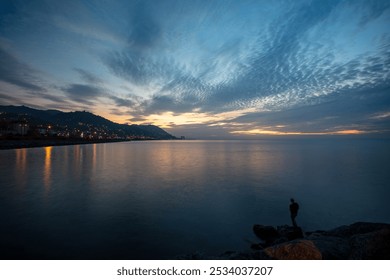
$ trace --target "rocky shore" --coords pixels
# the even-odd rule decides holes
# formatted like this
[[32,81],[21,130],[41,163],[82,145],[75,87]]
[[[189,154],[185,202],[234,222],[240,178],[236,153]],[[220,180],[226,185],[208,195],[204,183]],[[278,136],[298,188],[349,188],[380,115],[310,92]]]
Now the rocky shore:
[[236,260],[240,259],[276,260],[385,260],[390,260],[390,224],[378,223],[358,222],[353,224],[341,226],[331,230],[325,231],[319,230],[311,232],[305,232],[300,228],[295,228],[287,225],[275,227],[271,226],[257,225],[253,225],[253,232],[258,238],[258,242],[252,244],[250,250],[243,252],[238,252],[230,251],[214,257],[198,255],[194,254],[186,257],[189,259],[229,259]]

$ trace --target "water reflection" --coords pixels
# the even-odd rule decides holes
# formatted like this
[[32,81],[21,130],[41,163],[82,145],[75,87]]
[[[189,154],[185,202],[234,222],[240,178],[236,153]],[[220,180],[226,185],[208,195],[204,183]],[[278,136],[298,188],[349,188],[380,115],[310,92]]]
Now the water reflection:
[[27,153],[27,149],[17,149],[15,150],[16,154],[16,166],[15,173],[16,171],[15,177],[17,180],[17,185],[22,187],[23,188],[25,187],[27,182],[26,175],[26,171]]
[[52,152],[53,147],[46,147],[44,148],[45,152],[45,157],[43,173],[43,180],[45,191],[45,193],[48,193],[50,189],[51,182],[51,178]]
[[[213,254],[229,250],[248,249],[243,238],[251,238],[251,228],[254,223],[277,225],[289,222],[288,201],[293,195],[303,204],[299,222],[308,230],[325,229],[361,220],[388,222],[389,206],[388,202],[390,174],[388,170],[390,155],[389,145],[357,145],[358,149],[353,147],[350,142],[327,143],[317,142],[302,142],[228,141],[224,142],[210,141],[155,141],[40,148],[0,151],[0,224],[10,229],[12,233],[0,235],[0,240],[18,249],[17,258],[34,258],[43,251],[48,258],[168,258],[199,250]],[[9,250],[5,256],[10,256],[16,250]]]
[[58,156],[62,155],[61,158],[61,163],[62,161],[61,168],[62,176],[64,177],[68,174],[69,164],[69,157],[71,157],[71,155],[69,155],[69,146],[64,146],[62,150],[62,153]]
[[74,154],[73,158],[75,174],[77,174],[78,177],[81,174],[79,173],[80,167],[80,160],[81,162],[80,153],[80,147],[81,146],[77,145],[73,147],[74,151]]
[[94,172],[96,169],[96,148],[97,150],[96,144],[93,144],[92,147],[92,168]]

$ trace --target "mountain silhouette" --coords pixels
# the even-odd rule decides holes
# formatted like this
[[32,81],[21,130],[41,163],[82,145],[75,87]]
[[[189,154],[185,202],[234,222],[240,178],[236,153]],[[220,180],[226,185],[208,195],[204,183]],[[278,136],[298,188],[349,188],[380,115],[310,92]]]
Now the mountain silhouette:
[[111,133],[115,133],[120,137],[124,137],[128,136],[144,138],[164,140],[177,138],[173,136],[157,126],[151,125],[136,125],[118,124],[102,117],[85,111],[65,112],[57,110],[41,110],[23,106],[11,106],[0,106],[1,121],[25,121],[32,125],[54,126],[58,129],[66,127],[67,129],[100,128]]

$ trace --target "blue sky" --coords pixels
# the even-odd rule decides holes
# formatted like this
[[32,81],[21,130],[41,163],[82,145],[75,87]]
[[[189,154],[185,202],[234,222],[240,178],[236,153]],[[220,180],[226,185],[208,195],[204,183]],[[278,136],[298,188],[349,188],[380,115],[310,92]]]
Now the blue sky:
[[0,103],[68,111],[87,110],[120,123],[147,123],[159,125],[175,135],[199,138],[225,138],[260,137],[264,135],[389,134],[390,126],[390,1],[384,1],[198,1],[174,0],[151,1],[0,1]]

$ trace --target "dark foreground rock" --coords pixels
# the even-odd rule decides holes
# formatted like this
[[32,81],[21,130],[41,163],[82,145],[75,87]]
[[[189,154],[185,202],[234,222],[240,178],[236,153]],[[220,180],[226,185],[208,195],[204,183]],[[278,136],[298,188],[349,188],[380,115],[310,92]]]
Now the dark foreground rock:
[[346,260],[350,259],[361,260],[390,260],[390,224],[359,222],[346,226],[342,226],[331,230],[325,231],[303,232],[300,227],[280,226],[276,227],[260,225],[253,225],[253,233],[259,238],[259,242],[251,244],[251,248],[244,252],[228,251],[218,256],[210,256],[195,254],[179,257],[182,259],[226,259],[243,260],[247,259],[270,260]]
[[317,260],[322,259],[322,255],[320,251],[311,240],[307,240],[301,239],[303,240],[299,240],[283,243],[266,248],[264,251],[271,259],[295,260],[301,259],[302,260]]
[[304,233],[300,227],[291,227],[286,225],[284,226],[279,226],[276,228],[272,226],[254,225],[253,227],[253,231],[257,237],[261,239],[263,242],[259,244],[263,247],[267,247],[274,244],[277,244],[293,240],[304,237]]
[[[274,228],[267,226],[255,225],[253,229],[256,236],[261,237],[260,243],[252,245],[253,249],[261,251],[267,255],[270,259],[291,259],[316,260],[320,259],[337,260],[352,259],[369,260],[390,259],[390,224],[358,222],[348,226],[343,226],[327,231],[318,231],[305,233],[299,228],[285,226]],[[272,235],[268,233],[272,232]]]

